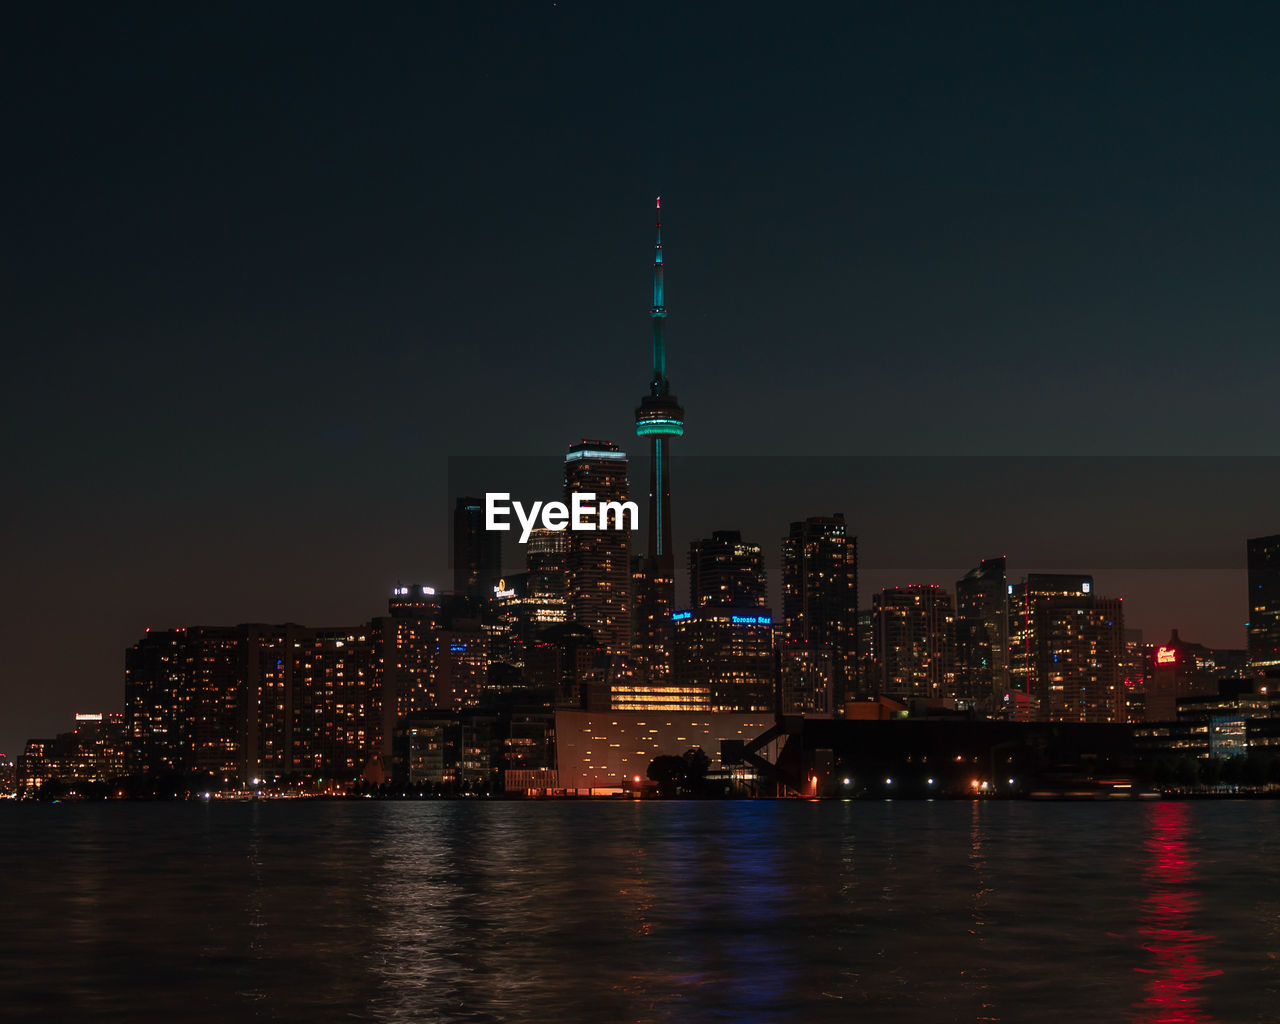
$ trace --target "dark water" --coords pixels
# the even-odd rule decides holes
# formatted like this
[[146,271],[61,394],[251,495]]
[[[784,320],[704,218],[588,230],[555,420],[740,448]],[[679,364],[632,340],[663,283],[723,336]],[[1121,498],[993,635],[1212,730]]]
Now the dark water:
[[0,805],[0,1019],[7,1021],[528,1021],[1261,1021],[1280,1020],[1280,804],[1265,802],[1118,805],[998,803],[373,803],[267,802],[175,805]]

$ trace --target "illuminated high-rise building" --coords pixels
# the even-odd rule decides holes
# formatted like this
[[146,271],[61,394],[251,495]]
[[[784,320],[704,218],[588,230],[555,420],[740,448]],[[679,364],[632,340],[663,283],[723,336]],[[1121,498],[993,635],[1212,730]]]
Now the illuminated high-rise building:
[[832,704],[832,651],[826,644],[806,644],[799,642],[783,641],[778,647],[778,658],[781,694],[781,709],[784,714],[829,714],[834,710]]
[[1247,567],[1249,596],[1247,634],[1249,660],[1252,668],[1263,672],[1280,668],[1280,535],[1267,536],[1247,540]]
[[184,685],[185,653],[185,630],[148,630],[143,637],[125,652],[125,724],[132,768],[137,772],[156,773],[185,770],[188,759],[186,704],[187,697]]
[[[629,658],[631,654],[631,534],[627,528],[589,531],[569,530],[564,556],[568,619],[590,630],[599,653],[609,657]],[[564,462],[564,499],[567,506],[573,494],[594,493],[596,503],[628,501],[629,496],[628,457],[617,445],[609,441],[584,440],[570,446]]]
[[909,585],[883,590],[872,599],[880,684],[878,693],[899,698],[950,699],[956,697],[954,659],[955,619],[950,595],[939,585]]
[[1009,685],[1008,601],[1006,559],[1002,557],[985,559],[956,583],[956,690],[958,696],[1001,701]]
[[1126,658],[1122,600],[1096,597],[1091,575],[1031,573],[1025,580],[1008,586],[1011,690],[1027,695],[1038,719],[1050,721],[1119,722],[1126,718],[1124,685]]
[[690,544],[689,566],[690,607],[694,610],[705,607],[763,607],[767,602],[767,581],[761,546],[743,542],[740,532],[736,531],[715,531],[710,538],[693,540]]
[[858,674],[857,618],[858,604],[857,539],[849,535],[843,513],[813,518],[791,523],[789,534],[782,542],[783,607],[786,641],[808,645],[823,644],[830,648],[832,659],[832,700],[837,710],[856,694]]
[[772,712],[775,708],[775,661],[773,651],[772,615],[767,608],[752,605],[744,607],[708,607],[675,613],[673,617],[675,633],[675,688],[686,705],[671,709],[700,710],[694,703],[700,699],[708,700],[707,710],[718,712]]

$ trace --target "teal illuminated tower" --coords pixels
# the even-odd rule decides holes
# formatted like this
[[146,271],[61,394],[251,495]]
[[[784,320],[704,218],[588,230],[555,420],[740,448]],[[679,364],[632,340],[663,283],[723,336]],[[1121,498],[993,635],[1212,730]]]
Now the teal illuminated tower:
[[673,394],[666,375],[665,322],[667,311],[665,306],[661,233],[661,206],[659,196],[656,201],[656,233],[653,268],[653,303],[651,308],[652,354],[653,366],[649,394],[645,395],[635,413],[637,437],[650,439],[650,469],[648,523],[648,554],[659,576],[674,579],[674,557],[671,532],[670,487],[670,438],[683,435],[683,410]]

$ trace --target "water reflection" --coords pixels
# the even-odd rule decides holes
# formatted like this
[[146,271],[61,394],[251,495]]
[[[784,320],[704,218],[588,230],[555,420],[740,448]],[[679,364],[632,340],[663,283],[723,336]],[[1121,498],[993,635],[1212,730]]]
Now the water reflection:
[[0,1018],[6,1021],[91,1020],[122,1024],[355,1020],[591,1024],[598,1021],[669,1022],[990,1021],[1074,1022],[1128,1017],[1143,1023],[1275,1020],[1280,928],[1280,815],[1274,803],[1123,805],[606,802],[442,803],[151,805],[0,808],[0,861],[6,924],[0,931]]
[[970,933],[974,938],[973,960],[976,965],[968,970],[967,987],[971,988],[978,1003],[977,1021],[994,1022],[1000,1019],[995,1012],[989,976],[988,959],[988,929],[989,906],[993,893],[988,865],[982,815],[986,807],[980,800],[972,802],[969,839],[970,843],[969,859],[973,874],[973,890],[969,901]]
[[1197,852],[1191,841],[1191,805],[1168,801],[1152,807],[1146,847],[1148,855],[1146,897],[1141,909],[1142,922],[1139,932],[1149,957],[1148,966],[1138,969],[1148,974],[1145,1000],[1137,1019],[1155,1024],[1206,1024],[1212,1020],[1203,1010],[1204,995],[1200,988],[1204,980],[1221,972],[1207,968],[1201,955],[1213,939],[1195,928],[1200,896],[1195,873]]

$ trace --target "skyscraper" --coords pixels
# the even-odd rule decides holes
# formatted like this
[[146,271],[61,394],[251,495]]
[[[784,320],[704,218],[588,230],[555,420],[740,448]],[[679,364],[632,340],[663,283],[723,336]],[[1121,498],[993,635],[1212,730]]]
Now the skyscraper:
[[939,585],[909,585],[904,587],[888,588],[873,596],[873,608],[879,660],[880,693],[898,697],[918,697],[932,699],[948,699],[956,696],[954,661],[955,622],[950,595]]
[[693,540],[690,545],[689,567],[690,608],[695,610],[706,607],[763,607],[767,602],[766,572],[760,546],[743,542],[739,531],[715,531],[710,538]]
[[474,601],[485,602],[492,598],[494,586],[501,576],[501,534],[485,530],[483,499],[472,497],[459,497],[456,503],[453,522],[453,556],[454,592],[465,595]]
[[772,616],[768,609],[752,605],[744,608],[718,607],[675,613],[674,622],[676,632],[674,677],[677,685],[668,700],[685,702],[682,706],[692,710],[691,703],[706,692],[710,712],[769,712],[775,709],[775,663],[773,651]]
[[969,571],[956,585],[956,695],[977,698],[988,698],[999,701],[1008,689],[1008,601],[1006,559],[1002,556],[982,560],[979,566]]
[[1249,591],[1247,636],[1250,665],[1255,669],[1265,671],[1280,666],[1280,535],[1269,536],[1247,540],[1247,566]]
[[1027,694],[1038,707],[1036,714],[1042,721],[1121,722],[1125,717],[1123,684],[1125,660],[1123,609],[1121,600],[1096,597],[1091,576],[1068,574],[1031,574],[1022,582],[1008,586],[1011,688]]
[[832,657],[832,694],[835,708],[839,709],[857,692],[857,618],[858,610],[857,539],[848,535],[843,513],[826,517],[812,517],[791,524],[789,534],[782,542],[783,603],[786,641],[808,645],[823,644],[830,648]]
[[[569,531],[564,560],[569,619],[590,630],[598,650],[604,655],[627,658],[631,653],[630,565],[631,535],[626,528],[592,531]],[[597,504],[607,501],[625,502],[629,498],[628,457],[614,442],[585,440],[570,446],[564,462],[564,501],[569,505],[572,493],[595,493]]]

